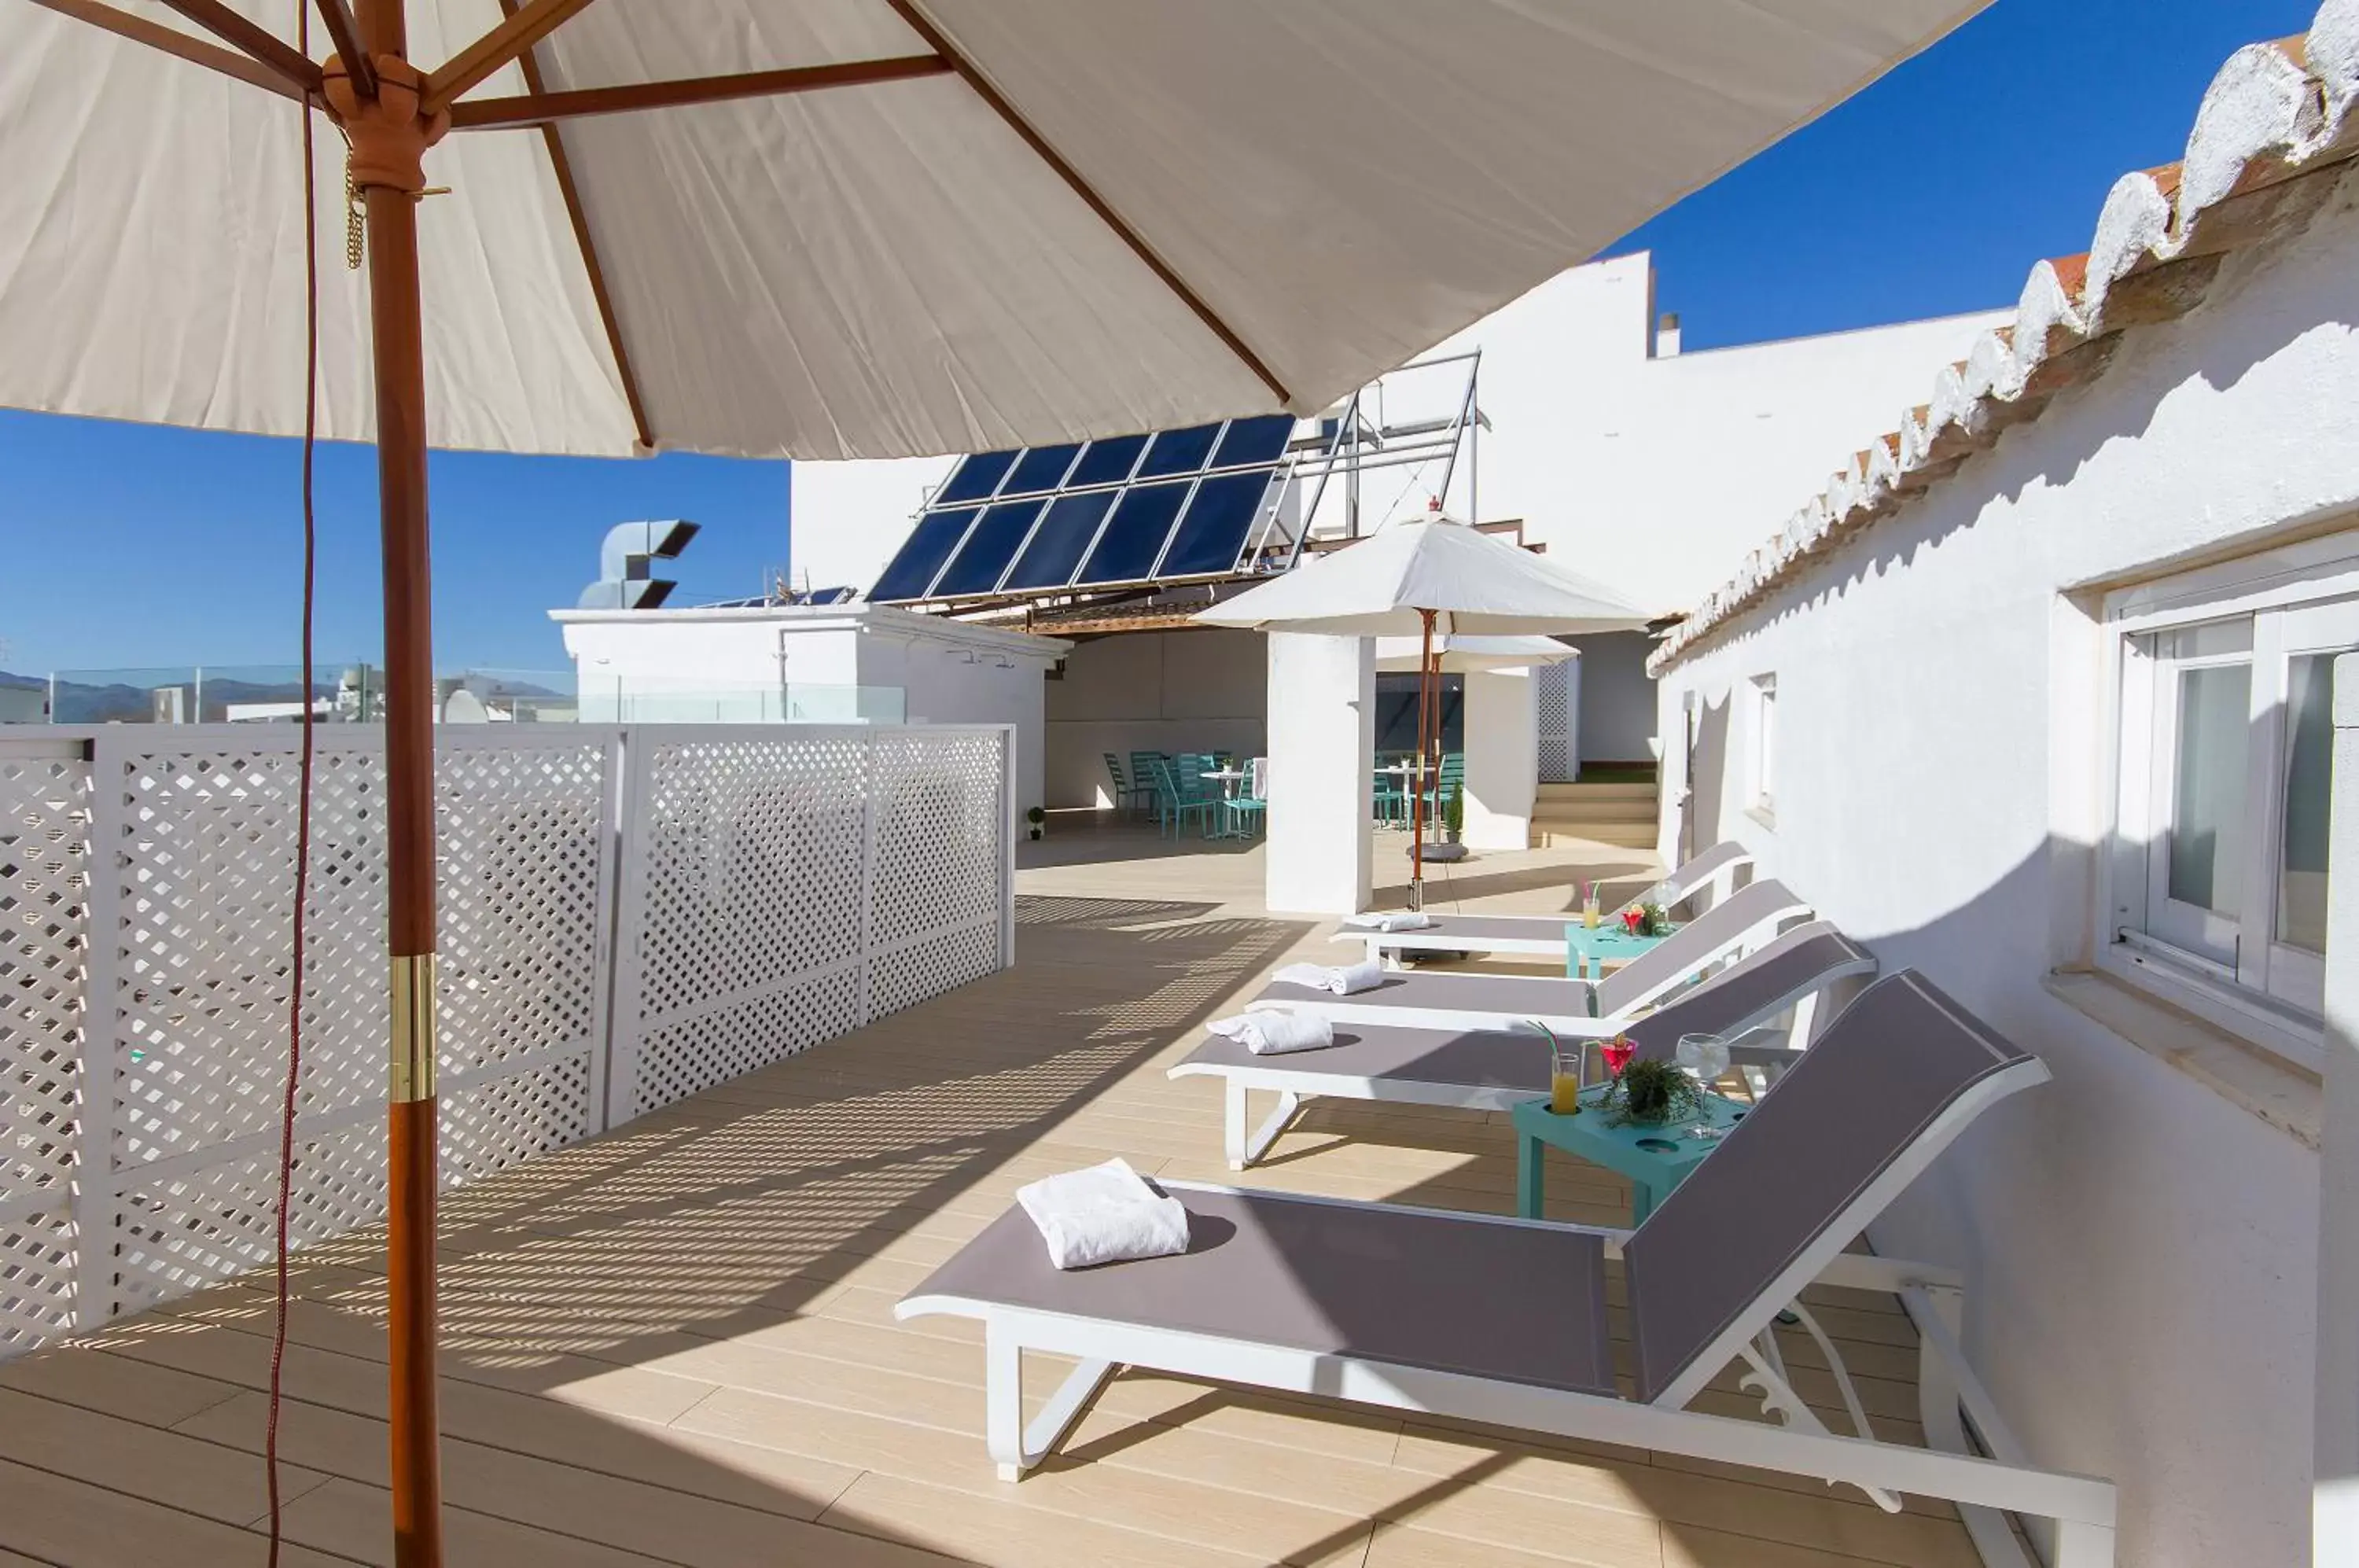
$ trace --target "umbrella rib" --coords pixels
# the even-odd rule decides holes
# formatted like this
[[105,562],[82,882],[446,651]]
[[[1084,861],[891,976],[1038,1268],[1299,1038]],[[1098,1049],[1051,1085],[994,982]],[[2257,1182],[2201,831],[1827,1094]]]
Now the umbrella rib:
[[272,33],[217,0],[162,0],[171,11],[198,25],[276,73],[303,93],[316,93],[321,85],[321,67]]
[[951,73],[953,66],[940,56],[927,54],[689,79],[471,100],[453,104],[451,111],[453,129],[502,128],[554,122],[560,119],[689,105],[753,97],[786,95],[840,86],[864,85]]
[[[651,452],[655,444],[636,375],[633,370],[567,152],[558,123],[549,120],[541,124],[542,137],[618,374],[639,445]],[[529,92],[542,96],[544,82],[532,45],[527,44],[516,59]],[[500,0],[503,11],[512,17],[517,14],[518,0]]]
[[449,108],[457,98],[529,50],[533,45],[585,8],[592,0],[528,0],[527,4],[509,8],[503,21],[428,75],[420,103],[420,114],[429,116]]
[[893,9],[929,46],[944,58],[974,93],[1026,143],[1176,297],[1271,391],[1281,406],[1291,406],[1291,393],[1253,350],[1136,232],[1117,214],[1108,202],[979,71],[970,60],[909,0],[886,0]]
[[305,98],[307,91],[275,70],[244,53],[223,48],[151,20],[93,0],[32,0],[49,10],[298,102]]
[[376,91],[375,71],[368,52],[361,40],[357,21],[345,0],[317,0],[317,7],[338,60],[343,64],[361,97],[374,97]]

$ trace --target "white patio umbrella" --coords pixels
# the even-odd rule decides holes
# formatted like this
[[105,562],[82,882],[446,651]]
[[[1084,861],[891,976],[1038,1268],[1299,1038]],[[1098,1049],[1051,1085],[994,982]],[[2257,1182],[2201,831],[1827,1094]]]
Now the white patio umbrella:
[[[1430,660],[1436,670],[1444,674],[1512,670],[1564,662],[1578,658],[1577,648],[1544,637],[1486,637],[1448,636],[1436,637]],[[1421,671],[1426,662],[1421,637],[1399,637],[1376,638],[1375,659],[1377,671],[1392,673]]]
[[[385,544],[389,939],[396,1035],[389,1254],[396,1562],[440,1561],[433,1415],[433,867],[426,447],[616,455],[652,448],[815,458],[886,457],[1053,442],[1282,409],[1309,414],[1580,259],[1842,98],[1980,8],[1979,0],[1667,0],[1616,5],[1454,0],[0,0],[0,406],[273,434],[318,433],[378,442]],[[351,162],[309,175],[323,212],[364,212],[367,286],[332,268],[319,289],[319,372],[306,372],[304,170],[299,126],[313,109],[350,139]]]
[[1413,798],[1411,908],[1421,908],[1426,780],[1433,768],[1437,637],[1566,635],[1645,629],[1649,617],[1613,590],[1507,541],[1437,513],[1428,517],[1399,522],[1197,614],[1192,619],[1212,626],[1377,638],[1419,637],[1419,714]]

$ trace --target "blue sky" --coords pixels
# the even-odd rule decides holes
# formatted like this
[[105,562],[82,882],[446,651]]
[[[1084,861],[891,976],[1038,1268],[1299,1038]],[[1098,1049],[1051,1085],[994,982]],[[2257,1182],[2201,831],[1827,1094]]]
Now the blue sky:
[[[1687,347],[1709,347],[1989,307],[2012,301],[2032,260],[2085,249],[2104,191],[2122,171],[2176,159],[2210,76],[2237,45],[2305,29],[2316,0],[2003,0],[1928,53],[1612,247],[1656,251],[1660,307],[1681,312]],[[295,658],[299,527],[295,443],[0,412],[0,670],[275,662]],[[594,572],[597,542],[612,523],[646,517],[691,517],[703,531],[679,565],[679,602],[749,594],[788,553],[785,465],[677,456],[634,462],[437,454],[432,462],[438,664],[558,670],[567,662],[546,608],[570,603]],[[318,480],[321,547],[318,647],[327,660],[373,655],[378,645],[373,459],[368,449],[323,447]]]

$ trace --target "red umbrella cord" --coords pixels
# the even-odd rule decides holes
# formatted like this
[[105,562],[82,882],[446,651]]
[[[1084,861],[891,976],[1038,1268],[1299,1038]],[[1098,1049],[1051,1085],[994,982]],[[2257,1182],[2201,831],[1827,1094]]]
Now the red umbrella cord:
[[[302,575],[300,621],[300,730],[288,1007],[288,1053],[281,1116],[275,1260],[275,1306],[265,1434],[266,1472],[269,1510],[267,1564],[278,1568],[282,1538],[282,1508],[278,1453],[283,1368],[289,1313],[288,1257],[303,1009],[315,719],[313,634],[316,569],[314,485],[317,410],[319,291],[314,133],[310,103],[299,103],[305,245],[305,425],[301,455]],[[309,56],[309,4],[298,0],[297,49]]]

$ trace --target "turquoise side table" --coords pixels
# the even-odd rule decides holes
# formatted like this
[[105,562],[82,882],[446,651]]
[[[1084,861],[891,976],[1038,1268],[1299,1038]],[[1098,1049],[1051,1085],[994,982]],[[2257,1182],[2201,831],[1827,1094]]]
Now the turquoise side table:
[[1708,1094],[1701,1115],[1658,1127],[1634,1123],[1618,1127],[1608,1126],[1608,1113],[1600,1105],[1605,1085],[1596,1085],[1582,1093],[1580,1115],[1555,1115],[1545,1097],[1518,1103],[1510,1113],[1517,1138],[1517,1213],[1527,1219],[1544,1217],[1545,1148],[1550,1145],[1627,1177],[1632,1184],[1631,1225],[1634,1229],[1717,1145],[1716,1140],[1688,1136],[1687,1128],[1700,1125],[1723,1128],[1734,1126],[1752,1107],[1746,1103]]
[[1635,936],[1627,932],[1617,920],[1591,931],[1576,920],[1566,924],[1567,977],[1595,981],[1607,968],[1624,964],[1658,945],[1669,935]]

